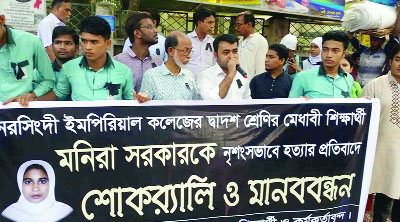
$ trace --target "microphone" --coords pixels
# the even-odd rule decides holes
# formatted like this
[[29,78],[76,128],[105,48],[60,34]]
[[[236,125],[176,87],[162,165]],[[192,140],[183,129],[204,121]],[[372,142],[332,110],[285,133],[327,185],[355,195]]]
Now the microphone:
[[245,78],[247,78],[247,73],[238,65],[236,65],[236,70]]

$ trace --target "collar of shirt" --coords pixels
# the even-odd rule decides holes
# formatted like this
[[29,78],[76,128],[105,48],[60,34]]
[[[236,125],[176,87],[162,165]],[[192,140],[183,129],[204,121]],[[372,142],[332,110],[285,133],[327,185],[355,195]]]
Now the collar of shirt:
[[[271,79],[274,79],[274,78],[272,78],[271,73],[272,75],[271,71],[267,70],[266,73],[267,73],[267,77]],[[282,75],[283,77],[284,70],[282,70],[282,72],[276,77],[275,80],[281,78]]]
[[54,72],[60,72],[61,71],[61,67],[58,65],[57,60],[54,60],[52,63],[52,67]]
[[[128,48],[130,49],[126,51],[128,55],[132,57],[132,58],[136,58],[140,60],[141,60],[135,53],[132,49],[133,48]],[[146,61],[144,60],[148,59],[152,60],[150,53],[150,50],[149,53],[145,58],[143,61]]]
[[65,25],[61,20],[52,13],[51,13],[48,15],[51,20],[55,23],[59,25]]
[[228,74],[224,73],[224,72],[218,63],[216,63],[213,67],[213,74],[217,75],[216,76],[221,75],[225,76],[224,77]]
[[[174,76],[166,66],[164,62],[161,66],[160,73],[163,75],[172,75]],[[181,69],[177,76],[182,75],[186,75],[186,69],[182,69],[181,67]]]
[[[191,33],[187,34],[189,37],[194,38],[200,41],[198,36],[195,30],[194,29]],[[211,36],[207,34],[203,40],[201,41],[205,41],[210,38],[211,38]]]
[[16,45],[16,44],[13,37],[12,33],[12,29],[8,27],[5,25],[4,26],[6,30],[7,35],[6,39],[6,43],[9,44],[11,44]]
[[[347,74],[339,65],[338,73],[341,77],[342,76],[346,77],[347,75]],[[318,74],[321,75],[327,75],[327,74],[324,69],[322,64],[319,68]]]
[[[108,68],[112,66],[115,67],[115,66],[111,58],[107,52],[106,56],[107,56],[106,62],[104,68]],[[87,60],[85,56],[82,56],[82,58],[79,64],[80,67],[82,67],[82,66],[87,69],[91,69],[88,65]]]

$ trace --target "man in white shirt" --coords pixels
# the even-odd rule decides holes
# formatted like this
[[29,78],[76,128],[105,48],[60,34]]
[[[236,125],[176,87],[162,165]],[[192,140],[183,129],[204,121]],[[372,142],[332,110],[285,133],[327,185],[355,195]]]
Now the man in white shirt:
[[224,34],[214,39],[213,46],[215,50],[214,54],[217,64],[208,68],[200,73],[197,80],[197,87],[203,100],[216,99],[251,99],[251,95],[248,80],[239,73],[237,72],[236,67],[239,63],[238,58],[238,51],[237,38],[231,34]]
[[49,57],[50,61],[54,61],[56,57],[55,57],[52,45],[52,34],[55,27],[60,26],[65,26],[65,24],[71,14],[71,9],[72,5],[70,0],[54,0],[52,3],[52,9],[51,13],[47,16],[39,23],[37,35],[42,41],[43,44]]
[[214,38],[210,36],[214,28],[215,23],[215,19],[216,13],[204,7],[201,7],[194,13],[193,18],[193,22],[196,27],[194,31],[188,34],[188,35],[192,42],[193,48],[193,54],[190,60],[188,65],[188,69],[192,72],[196,79],[199,73],[205,69],[214,65],[215,61],[214,56],[212,44],[213,44]]
[[253,14],[247,11],[239,14],[236,21],[236,28],[238,35],[242,36],[239,40],[239,60],[242,68],[247,72],[249,82],[255,76],[265,72],[265,63],[266,55],[268,51],[268,43],[266,39],[259,33],[255,33],[254,29],[255,25],[255,18]]
[[[167,61],[168,57],[167,53],[165,51],[165,42],[166,38],[159,33],[157,33],[158,42],[150,47],[149,50],[151,55],[160,57],[163,61]],[[160,15],[156,10],[152,9],[146,9],[142,12],[151,16],[153,23],[153,24],[156,28],[159,26],[160,22]],[[123,52],[125,52],[132,47],[132,44],[128,37],[124,43]]]

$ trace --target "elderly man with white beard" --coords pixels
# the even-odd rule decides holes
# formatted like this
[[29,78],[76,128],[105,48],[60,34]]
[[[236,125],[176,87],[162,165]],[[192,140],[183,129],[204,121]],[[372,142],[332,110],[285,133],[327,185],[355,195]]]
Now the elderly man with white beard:
[[141,92],[135,94],[135,98],[140,102],[144,102],[150,100],[195,100],[199,99],[198,92],[193,74],[185,67],[189,62],[193,50],[191,40],[184,33],[177,31],[173,31],[165,42],[165,50],[168,54],[168,60],[160,66],[149,70],[144,73],[141,88]]

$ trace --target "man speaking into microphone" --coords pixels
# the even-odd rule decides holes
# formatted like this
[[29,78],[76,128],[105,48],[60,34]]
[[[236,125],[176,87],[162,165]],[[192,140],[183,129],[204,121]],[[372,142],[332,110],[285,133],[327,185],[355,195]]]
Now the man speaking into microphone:
[[[238,49],[237,38],[231,34],[224,34],[217,37],[213,42],[214,52],[214,56],[217,63],[201,72],[198,77],[197,82],[198,89],[203,100],[216,99],[251,99],[249,84],[248,80],[245,78],[246,74],[243,70],[240,69],[240,65],[238,59]],[[239,69],[235,68],[239,66]],[[238,70],[242,72],[241,74]]]

